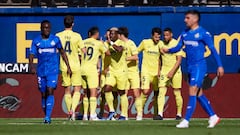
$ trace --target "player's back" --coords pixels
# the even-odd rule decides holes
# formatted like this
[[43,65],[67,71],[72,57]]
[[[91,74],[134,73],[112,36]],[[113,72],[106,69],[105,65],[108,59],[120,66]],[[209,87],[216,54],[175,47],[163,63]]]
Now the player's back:
[[142,51],[143,52],[142,67],[142,71],[140,72],[148,73],[152,73],[150,74],[156,75],[158,72],[158,67],[157,65],[159,64],[160,50],[160,46],[162,43],[162,41],[160,41],[156,44],[154,43],[152,39],[146,39],[144,40],[143,40],[140,44],[138,48],[139,53],[140,52]]
[[126,60],[127,54],[127,48],[124,43],[123,41],[118,39],[118,40],[113,43],[118,46],[122,46],[123,47],[123,51],[122,52],[118,52],[112,47],[114,46],[110,46],[109,49],[109,50],[111,54],[111,60],[110,67],[110,71],[115,72],[126,72],[127,70],[127,64]]
[[205,44],[205,38],[210,36],[211,37],[210,33],[206,31],[206,30],[199,26],[198,28],[194,30],[190,30],[188,29],[183,32],[181,36],[182,36],[182,40],[184,45],[185,45],[184,51],[186,52],[187,63],[190,64],[194,64],[198,62],[205,61],[204,56],[206,42]]
[[[183,54],[182,50],[178,51],[180,52],[174,53],[167,53],[163,55],[161,55],[162,61],[162,67],[166,68],[170,68],[174,67],[175,64],[177,60],[176,57],[176,56],[180,55],[181,57]],[[163,42],[163,44],[159,47],[163,48],[161,47],[165,48],[169,48],[168,49],[176,46],[178,42],[176,39],[172,39],[168,42],[170,43],[167,43]]]
[[42,37],[40,36],[36,37],[32,42],[32,47],[31,45],[30,53],[35,55],[38,59],[38,65],[37,72],[38,76],[45,76],[51,74],[55,74],[59,72],[59,55],[58,48],[62,48],[61,43],[59,38],[51,34],[50,35],[48,39],[42,39]]
[[[80,70],[80,62],[79,57],[81,48],[83,48],[83,43],[81,35],[77,33],[72,31],[73,30],[65,30],[56,34],[60,39],[63,47],[63,48],[65,51],[69,61],[70,66],[72,71],[75,71]],[[60,63],[60,67],[62,71],[66,71],[67,69],[66,65],[61,57]]]
[[82,63],[81,64],[82,70],[88,71],[95,70],[93,71],[97,70],[97,65],[99,58],[99,56],[107,51],[107,50],[106,46],[105,48],[103,42],[100,41],[93,38],[89,38],[85,40],[84,41],[84,46],[86,49],[86,55],[85,53],[82,59]]

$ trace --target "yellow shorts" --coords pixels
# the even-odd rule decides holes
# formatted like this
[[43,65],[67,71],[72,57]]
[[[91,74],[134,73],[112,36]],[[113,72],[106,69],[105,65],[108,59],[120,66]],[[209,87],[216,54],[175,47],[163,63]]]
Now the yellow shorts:
[[106,78],[104,74],[101,74],[100,79],[100,87],[103,88],[105,86]]
[[140,87],[140,80],[139,73],[137,72],[128,72],[128,79],[126,87],[126,90],[133,89],[139,89]]
[[113,87],[116,85],[116,86],[118,90],[125,90],[127,82],[127,72],[113,72],[109,71],[106,75],[106,85],[109,85]]
[[81,72],[79,71],[72,71],[72,76],[70,77],[71,76],[66,73],[68,72],[63,72],[61,73],[62,77],[62,86],[81,86],[82,84],[81,76]]
[[166,87],[170,85],[174,88],[181,88],[182,86],[182,74],[181,70],[178,70],[173,77],[174,78],[168,78],[167,76],[168,72],[161,72],[159,82],[159,87]]
[[98,73],[96,72],[89,72],[87,73],[83,75],[82,74],[82,78],[83,82],[82,80],[82,85],[84,89],[88,88],[92,89],[90,88],[97,88],[99,85],[99,80]]
[[141,89],[150,89],[150,84],[152,84],[152,89],[156,91],[158,90],[158,76],[156,75],[151,75],[147,73],[142,73],[141,76]]

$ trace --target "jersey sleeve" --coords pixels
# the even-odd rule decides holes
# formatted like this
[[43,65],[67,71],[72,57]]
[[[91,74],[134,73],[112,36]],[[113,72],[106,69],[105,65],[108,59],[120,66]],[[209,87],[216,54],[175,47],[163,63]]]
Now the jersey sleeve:
[[142,52],[144,49],[144,41],[142,41],[138,47],[138,49],[137,47],[138,52]]
[[104,43],[101,41],[99,41],[100,48],[100,52],[103,53],[107,52],[108,49],[106,48]]
[[34,40],[32,40],[32,43],[30,49],[30,54],[36,55],[37,53],[36,41]]
[[81,55],[82,53],[81,52],[81,48],[82,50],[85,46],[84,45],[84,40],[82,40],[82,38],[79,34],[78,40],[78,44],[77,42],[78,48],[78,54]]
[[217,63],[218,67],[222,67],[223,66],[219,55],[216,50],[214,46],[213,40],[211,34],[209,32],[205,32],[203,35],[203,41],[208,47],[211,51],[211,52],[213,55]]
[[132,55],[137,55],[138,53],[137,47],[136,46],[134,42],[132,42],[129,47],[131,51]]

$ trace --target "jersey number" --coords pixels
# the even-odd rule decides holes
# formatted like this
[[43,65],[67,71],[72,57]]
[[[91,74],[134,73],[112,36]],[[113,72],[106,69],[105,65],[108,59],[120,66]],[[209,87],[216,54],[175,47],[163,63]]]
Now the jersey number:
[[68,52],[70,55],[72,51],[70,45],[71,44],[70,41],[66,41],[64,50],[66,51],[64,52]]
[[85,55],[85,60],[87,55],[88,56],[88,60],[90,60],[92,58],[94,50],[92,47],[88,47],[87,50],[86,54]]

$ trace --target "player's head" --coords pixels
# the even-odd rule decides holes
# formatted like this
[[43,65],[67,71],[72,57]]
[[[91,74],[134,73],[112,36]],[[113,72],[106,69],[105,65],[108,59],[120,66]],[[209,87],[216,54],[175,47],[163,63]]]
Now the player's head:
[[111,39],[110,38],[110,29],[107,29],[107,30],[104,36],[106,39],[107,40]]
[[128,33],[128,28],[126,27],[120,27],[118,28],[119,34],[119,39],[123,40],[124,38],[128,38],[129,32]]
[[200,12],[199,12],[196,10],[190,10],[185,13],[185,17],[184,22],[185,22],[187,27],[191,28],[195,26],[198,26],[198,24],[200,20]]
[[118,39],[119,32],[118,34],[118,28],[114,27],[110,29],[110,36],[109,36],[111,41],[115,41],[114,42]]
[[50,34],[51,30],[51,25],[50,21],[46,20],[43,20],[41,23],[41,34],[43,38],[48,38]]
[[95,26],[93,27],[91,27],[88,32],[89,37],[91,37],[97,39],[99,38],[99,28]]
[[151,35],[152,33],[152,39],[155,44],[157,44],[160,40],[161,33],[161,29],[159,27],[156,27],[152,28],[152,30]]
[[166,28],[165,28],[163,33],[164,35],[164,41],[165,43],[169,43],[169,41],[171,41],[173,34],[172,33],[172,29],[168,27]]
[[66,15],[68,16],[65,16],[64,20],[64,24],[65,28],[72,28],[72,27],[74,24],[74,16],[70,15]]

